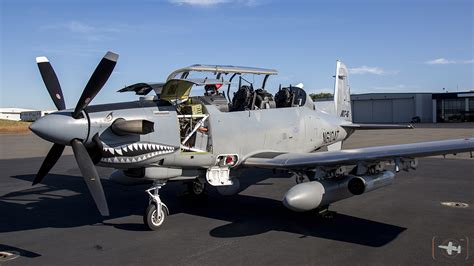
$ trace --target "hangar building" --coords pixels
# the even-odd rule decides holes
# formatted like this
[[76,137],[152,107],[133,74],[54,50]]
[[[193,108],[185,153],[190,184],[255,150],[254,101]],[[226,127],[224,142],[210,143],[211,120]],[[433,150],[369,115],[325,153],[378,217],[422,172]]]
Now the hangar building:
[[34,111],[35,110],[20,108],[0,108],[0,119],[11,120],[16,121],[20,121],[21,119],[21,113],[24,112]]
[[357,123],[407,123],[416,120],[423,123],[474,121],[474,91],[469,92],[439,93],[377,93],[359,94],[351,95],[353,117],[353,121]]

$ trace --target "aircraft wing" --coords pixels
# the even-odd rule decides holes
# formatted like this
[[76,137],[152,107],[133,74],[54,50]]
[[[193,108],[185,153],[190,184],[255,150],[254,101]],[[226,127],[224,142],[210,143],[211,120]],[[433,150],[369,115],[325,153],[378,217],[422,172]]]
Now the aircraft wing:
[[331,166],[354,165],[360,162],[371,162],[390,161],[399,158],[410,158],[423,157],[474,151],[474,138],[467,138],[463,139],[457,139],[396,145],[371,147],[334,151],[311,153],[290,153],[268,152],[257,154],[246,159],[242,164],[246,167],[268,168],[275,169],[309,169],[321,166]]

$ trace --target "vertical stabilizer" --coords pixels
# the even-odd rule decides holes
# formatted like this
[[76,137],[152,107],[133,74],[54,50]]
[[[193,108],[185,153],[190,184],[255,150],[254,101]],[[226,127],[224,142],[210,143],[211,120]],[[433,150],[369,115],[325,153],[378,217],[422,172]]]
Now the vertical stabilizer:
[[352,115],[350,95],[350,89],[348,83],[348,70],[346,66],[341,62],[337,60],[336,67],[335,83],[334,94],[334,99],[336,115],[339,116],[348,121],[352,121]]

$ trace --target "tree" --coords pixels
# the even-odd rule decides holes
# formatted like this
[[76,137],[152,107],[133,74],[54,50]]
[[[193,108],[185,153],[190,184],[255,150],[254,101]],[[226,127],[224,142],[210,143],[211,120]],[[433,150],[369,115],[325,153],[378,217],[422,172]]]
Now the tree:
[[329,93],[322,92],[320,93],[310,93],[309,95],[314,102],[316,99],[327,98],[332,98],[333,96],[333,94]]

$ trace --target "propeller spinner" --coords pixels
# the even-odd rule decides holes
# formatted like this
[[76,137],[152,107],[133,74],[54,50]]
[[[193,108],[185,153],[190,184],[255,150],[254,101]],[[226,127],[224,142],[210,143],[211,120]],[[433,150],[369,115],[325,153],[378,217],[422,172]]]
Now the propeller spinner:
[[66,110],[63,94],[57,77],[49,61],[46,57],[37,57],[36,60],[40,72],[48,92],[59,112],[52,113],[38,120],[29,127],[35,134],[44,139],[54,143],[33,181],[33,185],[40,183],[60,158],[66,145],[72,146],[76,161],[92,196],[100,213],[104,216],[108,216],[109,212],[107,203],[97,170],[95,168],[94,163],[83,143],[86,139],[88,134],[89,126],[87,119],[81,116],[83,111],[102,88],[110,76],[117,62],[118,55],[112,52],[107,52],[96,68],[84,89],[82,94],[76,105],[74,111]]

